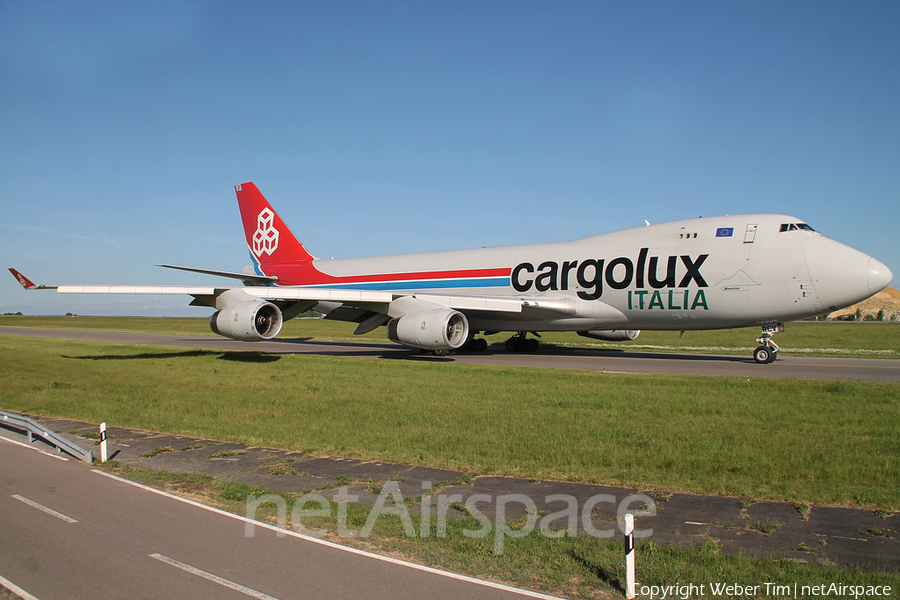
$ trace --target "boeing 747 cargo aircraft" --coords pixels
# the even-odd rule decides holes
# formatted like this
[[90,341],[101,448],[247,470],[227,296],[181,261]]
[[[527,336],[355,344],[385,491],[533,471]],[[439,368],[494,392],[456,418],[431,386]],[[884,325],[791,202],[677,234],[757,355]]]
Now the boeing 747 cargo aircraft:
[[240,286],[35,285],[15,270],[9,269],[26,289],[56,289],[58,293],[97,294],[183,294],[193,296],[192,305],[215,308],[210,324],[215,333],[242,341],[268,340],[279,334],[283,322],[313,308],[329,319],[357,322],[356,335],[384,326],[391,341],[440,354],[462,348],[483,351],[487,345],[481,334],[513,332],[506,345],[510,351],[535,351],[539,342],[526,336],[544,331],[573,331],[590,338],[613,340],[635,339],[640,330],[692,330],[761,326],[762,332],[753,355],[758,363],[774,362],[779,348],[771,338],[786,322],[825,313],[859,302],[888,286],[893,273],[878,260],[820,234],[799,218],[772,213],[699,218],[644,226],[565,242],[348,259],[316,259],[296,238],[252,182],[234,186],[253,264],[240,273],[169,265],[161,266],[240,280]]

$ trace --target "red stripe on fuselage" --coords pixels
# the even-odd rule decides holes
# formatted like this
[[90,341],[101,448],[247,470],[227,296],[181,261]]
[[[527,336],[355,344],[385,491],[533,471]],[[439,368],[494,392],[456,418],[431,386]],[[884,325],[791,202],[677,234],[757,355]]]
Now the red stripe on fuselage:
[[335,285],[353,283],[374,283],[400,281],[408,281],[442,279],[451,279],[490,277],[509,277],[512,268],[503,268],[460,270],[450,270],[408,273],[386,273],[365,275],[343,276],[333,276],[323,273],[314,267],[310,261],[296,264],[260,265],[265,275],[274,275],[279,278],[278,285]]

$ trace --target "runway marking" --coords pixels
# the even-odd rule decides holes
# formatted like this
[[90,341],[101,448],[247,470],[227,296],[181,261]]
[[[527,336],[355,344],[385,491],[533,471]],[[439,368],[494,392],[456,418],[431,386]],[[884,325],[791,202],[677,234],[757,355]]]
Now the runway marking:
[[39,452],[47,456],[54,458],[58,460],[66,461],[70,460],[68,458],[47,452],[38,448],[22,442],[10,439],[4,436],[0,436],[0,440],[1,439],[10,443],[16,445],[34,450]]
[[78,521],[70,517],[22,496],[15,494],[11,497],[16,499],[30,506],[57,518],[63,521],[71,524],[78,523]]
[[18,596],[23,600],[37,600],[39,599],[21,588],[10,581],[1,576],[0,577],[0,587],[5,588],[14,594]]
[[483,580],[405,561],[338,544],[299,533],[290,529],[286,529],[238,515],[160,490],[93,468],[92,472],[125,484],[165,497],[223,516],[227,517],[284,535],[289,536],[338,550],[388,563],[397,565],[452,579],[541,600],[561,600],[560,598],[507,585]]
[[153,553],[150,557],[192,574],[257,599],[258,600],[278,600],[278,599],[248,587],[236,583],[200,569],[158,553]]

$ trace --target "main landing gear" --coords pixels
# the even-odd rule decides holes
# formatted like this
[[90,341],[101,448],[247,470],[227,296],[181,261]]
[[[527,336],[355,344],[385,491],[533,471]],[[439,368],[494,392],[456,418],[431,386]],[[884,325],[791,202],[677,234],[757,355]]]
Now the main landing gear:
[[753,357],[756,362],[762,364],[766,364],[774,362],[780,349],[772,340],[775,333],[784,331],[784,325],[780,324],[768,325],[762,327],[762,334],[756,341],[762,345],[756,348],[753,353]]
[[488,345],[487,341],[483,338],[477,338],[473,337],[467,341],[461,349],[465,351],[472,352],[483,352],[487,350]]
[[[511,352],[536,352],[539,347],[539,340],[532,338],[526,338],[528,332],[522,331],[513,336],[506,341],[506,349]],[[536,336],[541,337],[535,332],[531,332]]]

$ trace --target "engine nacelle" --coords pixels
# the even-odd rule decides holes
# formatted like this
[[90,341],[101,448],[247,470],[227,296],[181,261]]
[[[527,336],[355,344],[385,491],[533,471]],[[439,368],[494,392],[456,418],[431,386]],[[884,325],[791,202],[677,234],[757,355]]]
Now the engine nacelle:
[[639,330],[590,330],[588,331],[577,331],[578,335],[589,338],[607,341],[627,341],[636,339],[641,331]]
[[387,336],[391,341],[426,350],[455,349],[460,347],[467,341],[469,328],[467,319],[462,313],[449,309],[437,309],[404,315],[390,321],[387,325]]
[[240,341],[261,341],[274,338],[280,331],[283,323],[282,313],[278,307],[271,303],[261,300],[252,300],[225,307],[213,314],[210,320],[210,327],[214,333]]

